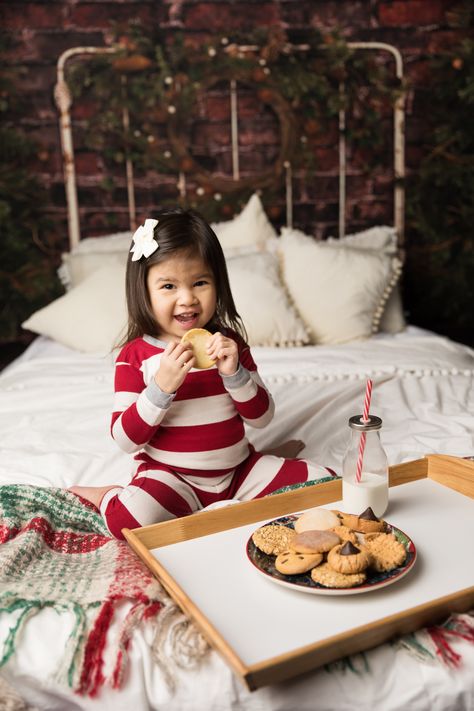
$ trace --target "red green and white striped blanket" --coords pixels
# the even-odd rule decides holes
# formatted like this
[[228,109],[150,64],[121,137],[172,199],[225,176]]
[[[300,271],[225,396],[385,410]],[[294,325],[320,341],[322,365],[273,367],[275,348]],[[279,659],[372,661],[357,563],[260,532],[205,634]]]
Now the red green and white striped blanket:
[[[102,518],[96,509],[66,490],[19,485],[0,486],[0,614],[10,614],[12,622],[9,633],[0,652],[0,666],[6,663],[15,651],[21,630],[29,619],[44,608],[53,607],[59,613],[69,611],[73,613],[74,622],[56,679],[81,694],[94,696],[106,681],[118,689],[123,679],[132,631],[143,622],[156,620],[157,615],[170,619],[170,613],[178,610],[160,584],[125,542],[110,537]],[[108,633],[118,605],[129,600],[131,607],[121,627],[114,651],[114,670],[109,680],[104,677],[104,655]]]

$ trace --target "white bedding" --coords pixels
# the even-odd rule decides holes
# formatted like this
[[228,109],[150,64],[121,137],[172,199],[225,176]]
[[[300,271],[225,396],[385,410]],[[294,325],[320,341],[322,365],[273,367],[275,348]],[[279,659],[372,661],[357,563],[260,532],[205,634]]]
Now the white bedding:
[[[274,446],[284,439],[301,438],[307,444],[302,456],[333,468],[337,473],[349,438],[348,418],[362,410],[366,376],[374,379],[371,412],[383,418],[382,441],[391,464],[418,458],[430,452],[465,456],[474,454],[474,350],[411,326],[398,335],[379,334],[372,339],[340,346],[324,346],[283,349],[254,347],[253,354],[261,375],[275,396],[276,416],[269,428],[248,433],[257,449]],[[166,687],[161,670],[149,659],[145,630],[134,634],[129,678],[120,693],[104,690],[98,700],[82,699],[52,685],[48,678],[64,642],[65,630],[53,610],[46,610],[29,622],[17,655],[1,673],[38,709],[165,709],[169,711],[226,711],[231,709],[304,711],[315,708],[340,711],[353,708],[455,710],[474,709],[474,646],[460,642],[455,648],[464,656],[464,668],[454,671],[420,662],[387,644],[369,653],[371,675],[321,671],[284,684],[249,694],[215,653],[210,653],[197,670],[178,671],[178,683],[175,692]],[[45,486],[126,483],[134,465],[129,456],[119,451],[108,433],[113,393],[113,357],[80,354],[40,336],[27,351],[0,375],[0,484],[23,483]],[[43,639],[56,641],[45,660]],[[0,620],[0,636],[5,634],[5,623]]]

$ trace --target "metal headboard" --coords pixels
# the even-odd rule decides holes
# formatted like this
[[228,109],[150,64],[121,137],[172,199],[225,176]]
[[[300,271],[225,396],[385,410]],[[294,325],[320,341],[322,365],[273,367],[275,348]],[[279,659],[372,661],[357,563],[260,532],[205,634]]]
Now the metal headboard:
[[[79,212],[70,108],[72,104],[72,99],[65,77],[65,67],[68,60],[76,55],[112,54],[116,53],[115,48],[97,47],[76,47],[66,50],[60,57],[57,64],[57,81],[54,92],[55,99],[60,115],[60,130],[67,205],[69,240],[71,249],[80,242]],[[405,120],[405,98],[402,91],[394,104],[393,120],[394,224],[397,232],[399,247],[403,248],[404,238],[404,218],[405,196],[404,190],[405,160],[404,128]],[[339,237],[345,236],[346,216],[346,140],[345,133],[346,119],[345,110],[340,110],[339,117]],[[237,82],[232,78],[230,85],[232,168],[233,180],[239,180],[238,99]],[[390,52],[395,61],[395,72],[400,83],[403,78],[403,64],[401,55],[397,48],[389,44],[378,42],[349,42],[348,47],[354,49]],[[136,213],[133,168],[132,160],[126,158],[126,175],[130,228],[133,232],[136,228]],[[293,225],[292,165],[288,160],[284,162],[285,175],[286,223],[289,228]],[[178,176],[177,185],[180,197],[186,197],[186,175],[181,171]],[[129,129],[129,119],[128,108],[124,106],[122,114],[122,120],[125,131]],[[297,45],[293,48],[300,51],[309,49],[309,45]],[[256,48],[252,46],[241,46],[241,51],[251,51]],[[344,85],[341,81],[340,92],[344,92]]]

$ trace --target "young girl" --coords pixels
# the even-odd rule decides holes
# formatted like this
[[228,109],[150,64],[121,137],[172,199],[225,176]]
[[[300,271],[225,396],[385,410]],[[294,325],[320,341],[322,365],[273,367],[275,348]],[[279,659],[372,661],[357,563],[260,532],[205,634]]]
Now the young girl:
[[[121,528],[134,528],[190,514],[220,500],[230,499],[247,500],[264,496],[284,486],[328,476],[331,471],[300,459],[289,459],[256,452],[245,436],[244,424],[259,428],[266,426],[273,417],[274,409],[272,398],[258,375],[231,292],[223,252],[215,233],[197,212],[176,210],[160,213],[157,220],[148,220],[135,232],[126,275],[126,292],[129,317],[126,341],[116,361],[114,411],[112,417],[112,435],[121,449],[134,454],[138,469],[127,487],[71,487],[72,491],[98,506],[112,535],[122,539]],[[208,355],[217,364],[206,370],[196,370],[192,346],[181,342],[182,336],[192,328],[205,328],[213,334],[209,341]]]

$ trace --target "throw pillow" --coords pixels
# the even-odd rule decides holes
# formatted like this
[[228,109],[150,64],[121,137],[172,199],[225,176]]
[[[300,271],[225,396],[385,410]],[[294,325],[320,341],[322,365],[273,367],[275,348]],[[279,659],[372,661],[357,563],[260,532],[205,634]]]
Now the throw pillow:
[[226,259],[231,288],[236,306],[247,330],[249,346],[286,346],[303,345],[310,341],[304,324],[291,304],[279,277],[278,261],[273,255],[264,252]]
[[[360,232],[340,238],[329,237],[325,242],[332,246],[342,248],[347,247],[364,250],[370,250],[389,255],[396,256],[398,252],[396,231],[394,227],[386,226],[376,226]],[[380,331],[391,333],[398,333],[404,330],[406,326],[399,284],[397,283],[391,293],[385,305],[379,327]],[[288,228],[283,228],[282,232],[293,232],[305,236],[301,231]]]
[[283,231],[280,241],[280,251],[283,277],[294,304],[309,330],[314,344],[336,344],[369,337],[377,331],[385,304],[400,275],[401,263],[398,258],[368,250],[362,250],[348,247],[343,249],[339,247],[315,241],[310,237],[293,231]]
[[[131,244],[133,232],[123,232],[99,237],[85,238],[71,251],[62,255],[62,263],[58,271],[58,276],[66,289],[70,289],[78,285],[82,280],[113,260],[125,264],[127,259]],[[265,213],[259,196],[255,193],[251,197],[241,213],[231,220],[212,224],[226,256],[251,253],[263,249],[267,241],[276,238],[276,233]]]
[[226,255],[253,250],[263,249],[267,240],[276,237],[276,232],[269,221],[258,194],[254,193],[242,211],[230,221],[210,224],[216,234]]
[[77,286],[72,288],[64,295],[34,313],[22,324],[23,328],[51,338],[71,348],[84,352],[105,354],[111,351],[125,331],[127,319],[125,291],[124,266],[117,263],[111,263],[94,272]]

